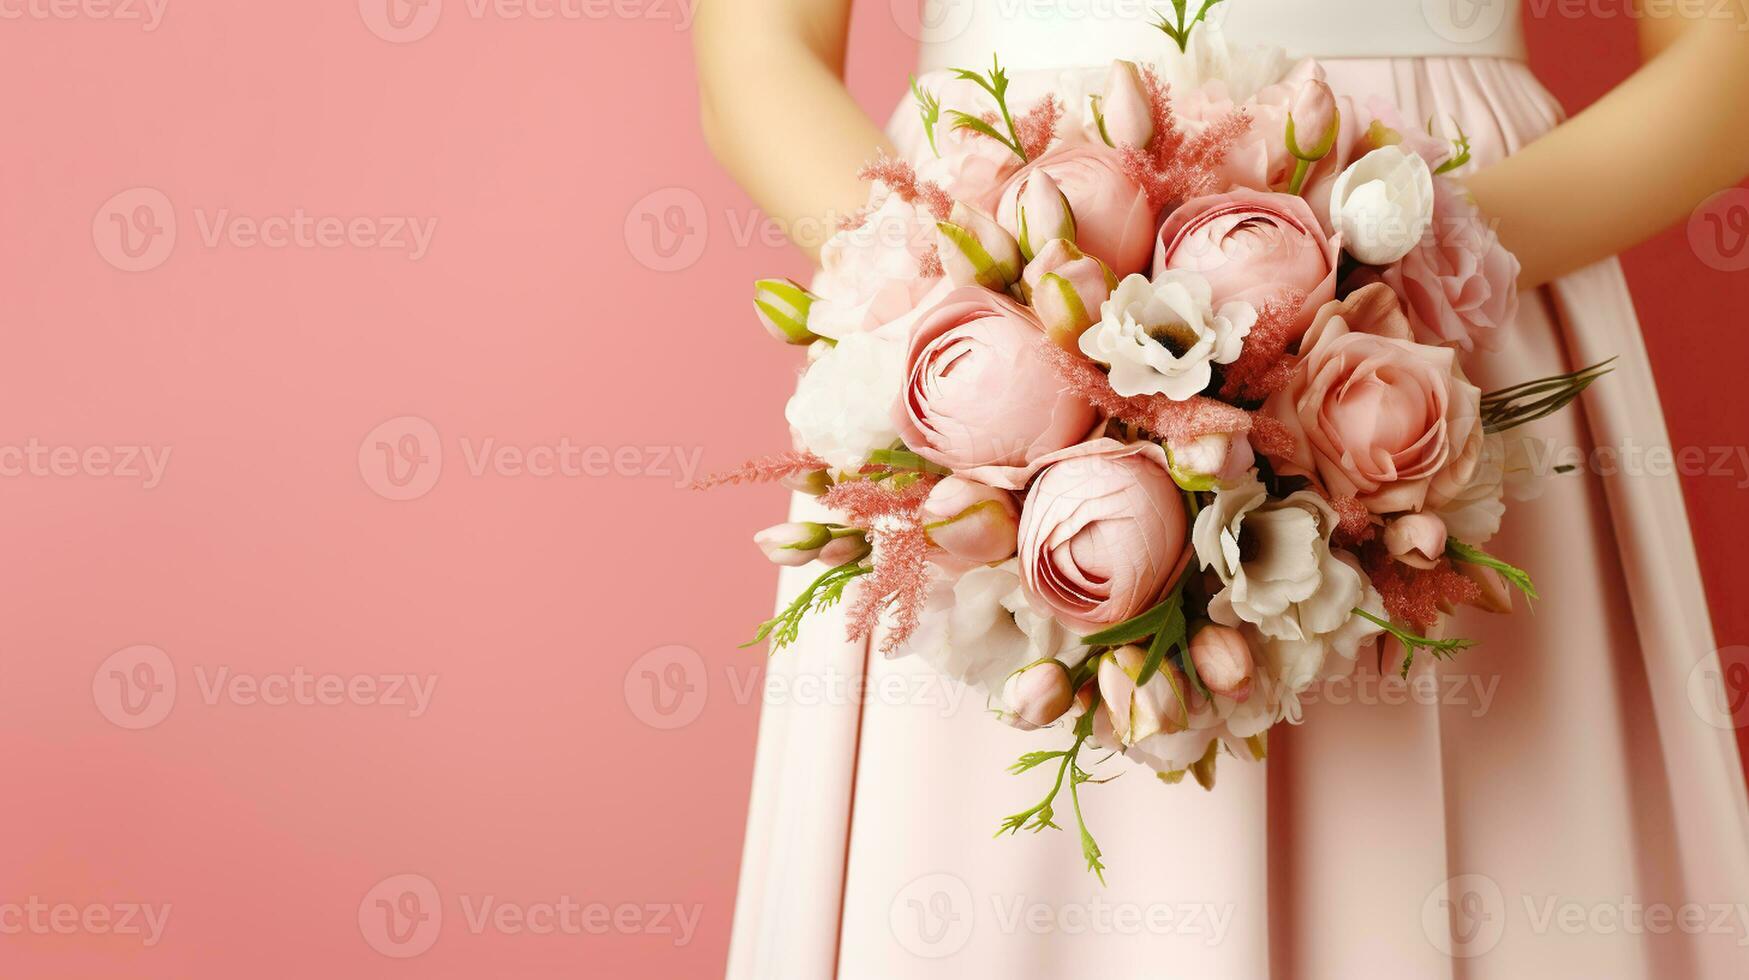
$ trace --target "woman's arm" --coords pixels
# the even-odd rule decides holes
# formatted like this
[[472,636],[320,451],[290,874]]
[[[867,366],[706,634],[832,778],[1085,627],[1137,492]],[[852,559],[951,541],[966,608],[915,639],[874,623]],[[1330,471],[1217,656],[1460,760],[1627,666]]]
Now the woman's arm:
[[1498,221],[1500,238],[1523,262],[1521,286],[1530,288],[1628,248],[1681,219],[1710,194],[1741,180],[1749,169],[1749,24],[1714,13],[1689,21],[1685,30],[1661,18],[1642,38],[1646,50],[1661,52],[1628,80],[1574,118],[1516,154],[1473,175],[1467,182],[1483,211]]
[[842,81],[851,0],[702,0],[694,27],[703,130],[714,154],[768,215],[780,222],[791,239],[812,257],[835,228],[837,217],[853,212],[866,202],[867,190],[854,174],[880,150],[892,151],[888,140],[852,99]]

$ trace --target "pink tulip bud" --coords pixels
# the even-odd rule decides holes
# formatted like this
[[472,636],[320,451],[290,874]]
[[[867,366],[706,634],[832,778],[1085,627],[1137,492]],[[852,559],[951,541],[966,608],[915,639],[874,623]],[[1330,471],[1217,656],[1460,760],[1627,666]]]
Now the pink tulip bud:
[[794,567],[805,565],[819,557],[823,548],[832,541],[832,529],[824,524],[808,522],[792,522],[772,526],[757,533],[753,539],[770,561],[781,566]]
[[1238,630],[1230,627],[1210,624],[1199,629],[1190,642],[1190,656],[1203,685],[1214,694],[1241,702],[1247,700],[1251,693],[1254,670],[1253,658],[1247,642]]
[[1241,433],[1213,433],[1185,440],[1170,440],[1166,443],[1170,472],[1175,482],[1183,489],[1194,492],[1205,492],[1237,482],[1250,471],[1255,462],[1255,455],[1246,436]]
[[1055,179],[1041,169],[1026,176],[1019,189],[1016,216],[1018,245],[1025,260],[1030,262],[1054,239],[1076,240],[1077,228],[1070,203]]
[[816,297],[803,287],[788,279],[763,279],[755,283],[755,308],[761,323],[773,338],[788,344],[804,345],[820,339],[806,327],[811,306]]
[[835,567],[866,557],[872,550],[864,534],[854,533],[834,538],[822,548],[817,559],[827,566]]
[[958,477],[947,477],[938,482],[925,500],[922,510],[930,540],[949,554],[966,561],[983,564],[1001,561],[1016,553],[1019,511],[1011,493]]
[[1311,162],[1323,159],[1333,148],[1340,129],[1340,115],[1333,92],[1328,84],[1318,79],[1310,79],[1301,84],[1290,110],[1286,130],[1286,145],[1292,155],[1301,160]]
[[1480,596],[1470,604],[1487,612],[1504,614],[1512,612],[1514,587],[1496,570],[1485,566],[1455,561],[1452,566],[1462,574],[1476,582],[1481,590]]
[[1060,346],[1077,354],[1079,336],[1097,321],[1100,309],[1117,285],[1116,277],[1102,261],[1081,251],[1070,239],[1051,240],[1027,265],[1022,278],[1023,288],[1048,336]]
[[1074,693],[1066,666],[1056,659],[1044,659],[1036,662],[1010,675],[1004,685],[1002,700],[1008,711],[1036,728],[1054,723],[1068,711],[1073,701]]
[[1155,734],[1183,731],[1188,725],[1188,682],[1176,665],[1166,662],[1139,688],[1135,682],[1146,659],[1146,652],[1141,646],[1129,645],[1103,655],[1099,663],[1097,676],[1103,706],[1109,716],[1115,737],[1125,746],[1132,746]]
[[1437,516],[1427,513],[1415,513],[1395,518],[1387,524],[1384,534],[1384,544],[1392,557],[1412,567],[1424,569],[1432,568],[1446,550],[1447,530],[1443,521]]
[[789,490],[813,496],[821,496],[831,488],[832,482],[827,470],[815,470],[787,475],[778,480],[779,484]]
[[1143,86],[1140,71],[1133,62],[1118,60],[1113,62],[1107,77],[1103,96],[1098,101],[1096,111],[1101,136],[1108,145],[1119,148],[1129,144],[1144,149],[1152,138],[1154,127],[1152,108]]
[[947,277],[957,286],[976,285],[1000,292],[1005,290],[1020,278],[1023,261],[1020,248],[1015,239],[990,216],[962,203],[955,202],[948,221],[937,223],[937,242],[939,254]]

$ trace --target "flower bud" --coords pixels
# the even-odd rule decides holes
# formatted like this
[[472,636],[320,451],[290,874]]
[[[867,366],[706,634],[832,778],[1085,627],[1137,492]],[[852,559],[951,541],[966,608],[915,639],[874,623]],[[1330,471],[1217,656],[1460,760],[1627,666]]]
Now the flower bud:
[[823,469],[794,473],[781,477],[778,481],[780,485],[792,491],[818,497],[824,494],[833,486],[829,471]]
[[1101,136],[1108,145],[1119,148],[1126,145],[1145,148],[1153,136],[1154,124],[1150,102],[1143,86],[1139,69],[1133,62],[1118,60],[1113,62],[1107,77],[1103,95],[1095,104],[1096,117]]
[[865,534],[859,532],[834,538],[822,548],[818,556],[820,562],[831,567],[836,567],[862,558],[868,555],[872,549]]
[[1340,115],[1333,92],[1328,84],[1318,79],[1309,79],[1300,85],[1289,113],[1286,129],[1286,145],[1290,153],[1299,160],[1314,162],[1322,159],[1332,151],[1340,129]]
[[937,223],[937,247],[946,276],[957,286],[976,285],[1000,292],[1005,290],[1020,278],[1023,261],[1020,248],[1013,237],[990,216],[955,201],[948,221]]
[[1246,640],[1236,628],[1210,624],[1199,629],[1190,641],[1189,650],[1192,662],[1203,685],[1212,693],[1241,703],[1251,695],[1254,670],[1254,661]]
[[932,488],[922,507],[927,533],[932,543],[957,558],[979,564],[998,562],[1012,556],[1016,552],[1019,510],[1011,493],[958,477],[946,477]]
[[1104,655],[1099,662],[1097,675],[1103,706],[1109,715],[1115,738],[1125,746],[1132,746],[1155,734],[1182,731],[1188,726],[1187,681],[1175,664],[1164,662],[1145,685],[1138,687],[1135,682],[1146,659],[1146,652],[1141,646],[1127,645]]
[[1022,280],[1023,288],[1047,334],[1054,342],[1072,352],[1078,352],[1077,342],[1082,332],[1097,322],[1100,309],[1117,285],[1116,277],[1102,261],[1081,251],[1070,239],[1055,239],[1050,242],[1026,265]]
[[823,548],[832,541],[832,529],[824,524],[809,522],[791,522],[773,526],[758,532],[753,539],[770,561],[781,566],[795,567],[805,565],[819,557]]
[[1038,661],[1011,674],[1004,685],[1002,699],[1007,710],[1032,726],[1041,727],[1054,723],[1068,711],[1075,697],[1066,666],[1055,658]]
[[758,317],[768,333],[775,339],[792,345],[806,345],[820,339],[807,328],[810,308],[816,297],[803,287],[788,279],[762,279],[755,283],[755,306]]
[[1029,262],[1053,239],[1077,240],[1077,228],[1070,203],[1055,179],[1042,170],[1037,170],[1025,177],[1019,189],[1016,215],[1018,245],[1025,260]]
[[1447,532],[1445,524],[1438,516],[1426,512],[1402,515],[1390,521],[1385,528],[1383,540],[1387,550],[1392,557],[1412,567],[1423,569],[1431,569],[1446,550]]
[[1168,440],[1165,445],[1168,454],[1169,472],[1178,486],[1187,491],[1204,492],[1235,483],[1251,470],[1255,462],[1255,455],[1247,437],[1241,433],[1213,433],[1185,440]]
[[1514,587],[1495,569],[1485,566],[1462,562],[1453,562],[1453,568],[1477,583],[1481,591],[1480,596],[1469,604],[1488,612],[1505,614],[1512,612]]

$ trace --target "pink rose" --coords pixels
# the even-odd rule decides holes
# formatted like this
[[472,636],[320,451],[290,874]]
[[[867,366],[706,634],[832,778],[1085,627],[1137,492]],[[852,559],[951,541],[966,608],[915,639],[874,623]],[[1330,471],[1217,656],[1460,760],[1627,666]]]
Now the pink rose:
[[1289,383],[1266,401],[1262,412],[1280,420],[1296,438],[1295,456],[1275,460],[1278,474],[1309,477],[1333,496],[1354,496],[1375,515],[1436,508],[1464,491],[1480,462],[1483,432],[1479,412],[1480,390],[1465,380],[1454,349],[1417,344],[1388,287],[1374,282],[1342,301],[1326,304],[1303,339],[1301,358]]
[[1454,344],[1465,350],[1498,350],[1500,330],[1514,322],[1518,309],[1517,281],[1521,263],[1505,248],[1458,186],[1444,179],[1435,181],[1434,221],[1428,235],[1400,261],[1383,272],[1381,279],[1403,298],[1416,336],[1428,344]]
[[1073,630],[1086,635],[1139,615],[1158,601],[1187,560],[1185,513],[1180,492],[1168,474],[1164,451],[1154,443],[1125,444],[1103,438],[1069,448],[1045,460],[1023,505],[1018,541],[1021,575],[1028,594]]
[[951,290],[938,304],[920,313],[908,348],[905,387],[892,409],[893,424],[908,447],[925,458],[979,482],[1006,489],[1020,489],[1032,462],[1078,442],[1095,424],[1093,407],[1069,392],[1041,349],[1044,332],[1029,310],[1006,297],[980,287]]
[[1305,295],[1298,322],[1301,329],[1309,325],[1319,308],[1335,298],[1335,280],[1339,254],[1339,244],[1327,237],[1308,204],[1298,196],[1242,190],[1192,199],[1173,212],[1160,229],[1154,261],[1154,275],[1171,270],[1196,271],[1210,282],[1216,307],[1235,300],[1259,307],[1295,289]]
[[1141,187],[1123,172],[1121,153],[1103,145],[1078,143],[1058,145],[1016,172],[1003,189],[997,215],[1000,224],[1019,239],[1017,201],[1029,175],[1042,171],[1054,180],[1072,209],[1079,249],[1104,261],[1118,277],[1141,271],[1147,266],[1152,246],[1156,215]]
[[1021,166],[1021,159],[1004,144],[974,131],[957,129],[944,122],[934,128],[938,156],[925,150],[917,169],[919,178],[937,183],[954,198],[982,211],[994,211],[1004,182]]

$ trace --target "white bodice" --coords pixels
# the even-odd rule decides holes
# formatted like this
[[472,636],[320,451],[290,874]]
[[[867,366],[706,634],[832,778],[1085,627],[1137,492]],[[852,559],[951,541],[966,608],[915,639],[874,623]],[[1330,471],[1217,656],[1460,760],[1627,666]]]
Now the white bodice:
[[[1420,57],[1490,57],[1523,59],[1524,47],[1518,0],[1225,0],[1213,7],[1207,19],[1220,25],[1229,40],[1242,44],[1281,47],[1294,57],[1347,58]],[[1154,61],[1173,43],[1152,25],[1169,5],[1163,0],[924,0],[920,23],[915,25],[921,44],[920,67],[925,70],[947,67],[982,67],[995,51],[1005,64],[1015,69],[1048,68],[1105,63],[1115,57]],[[1201,0],[1189,0],[1193,11]]]

